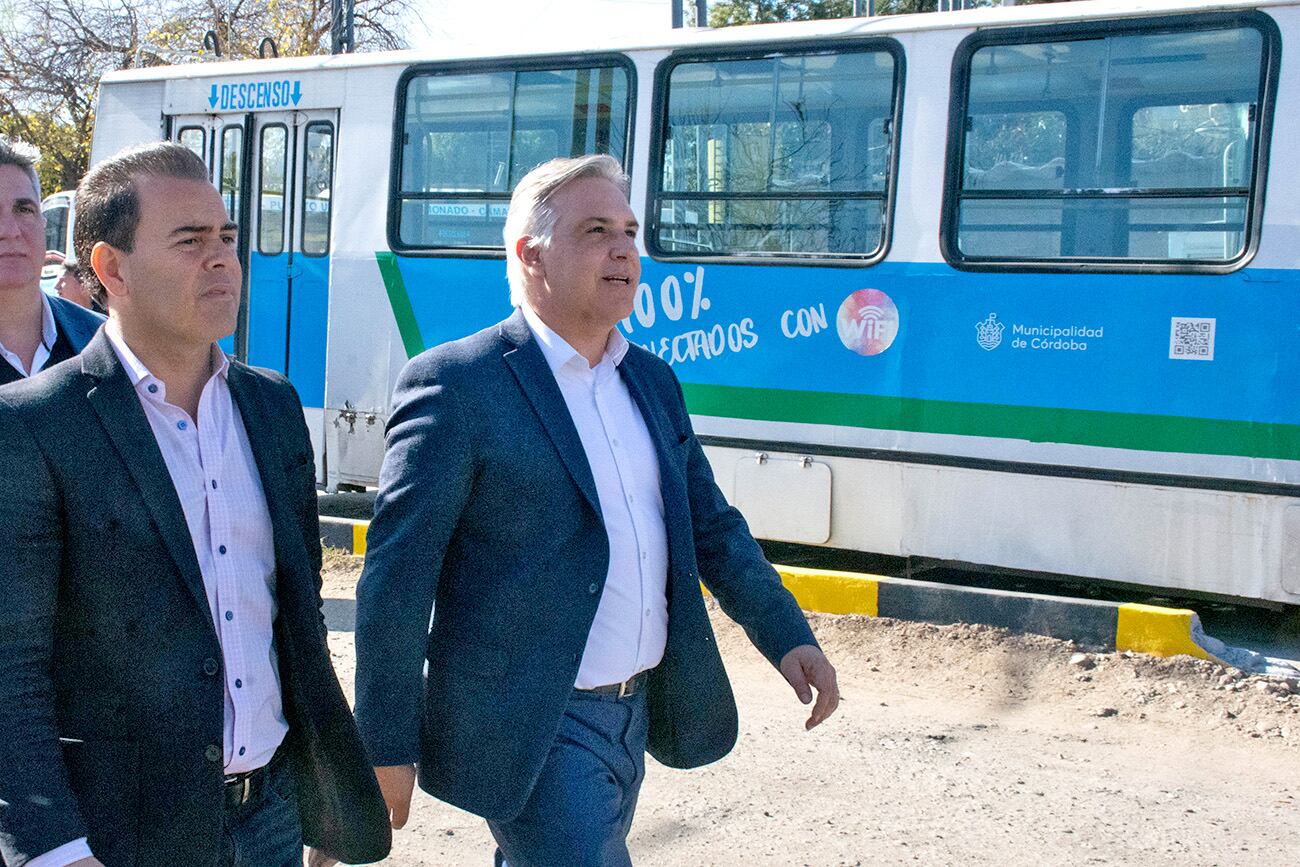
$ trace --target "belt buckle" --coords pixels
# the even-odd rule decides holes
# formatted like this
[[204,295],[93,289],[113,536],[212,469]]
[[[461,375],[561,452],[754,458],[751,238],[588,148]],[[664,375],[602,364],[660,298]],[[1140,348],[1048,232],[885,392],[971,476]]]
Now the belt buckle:
[[237,782],[240,786],[238,805],[242,805],[248,802],[251,795],[251,774],[243,774],[241,775],[233,775],[225,780],[225,785],[228,787]]
[[620,683],[618,689],[617,696],[620,700],[628,695],[632,679],[630,679]]

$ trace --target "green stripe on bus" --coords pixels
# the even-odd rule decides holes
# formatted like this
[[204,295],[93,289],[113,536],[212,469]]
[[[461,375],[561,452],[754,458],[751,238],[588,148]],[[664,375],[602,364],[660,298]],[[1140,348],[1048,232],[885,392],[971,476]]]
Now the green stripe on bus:
[[376,258],[407,357],[411,358],[423,351],[425,347],[407,290],[394,253],[381,251],[376,253]]
[[955,402],[862,395],[682,383],[692,414],[781,422],[820,424],[938,434],[990,437],[1163,452],[1224,455],[1295,460],[1300,458],[1300,426],[1290,425],[1111,412]]

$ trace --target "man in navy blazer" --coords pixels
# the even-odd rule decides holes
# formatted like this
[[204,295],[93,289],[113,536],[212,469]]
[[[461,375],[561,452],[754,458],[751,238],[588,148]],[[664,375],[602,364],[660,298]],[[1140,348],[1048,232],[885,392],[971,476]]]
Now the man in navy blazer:
[[630,864],[626,841],[644,771],[645,751],[670,767],[691,768],[724,757],[737,738],[737,711],[700,590],[701,581],[807,704],[818,693],[807,727],[824,721],[839,703],[834,669],[818,647],[799,608],[717,485],[690,421],[678,382],[667,364],[623,338],[614,325],[630,314],[641,271],[626,176],[612,157],[553,160],[525,176],[514,193],[505,231],[514,316],[475,335],[425,352],[408,363],[397,384],[381,483],[357,600],[357,719],[396,828],[405,824],[414,782],[435,796],[487,819],[499,850],[511,867],[612,867]]
[[80,355],[22,382],[0,387],[0,699],[0,853],[10,867],[302,867],[304,841],[315,849],[312,864],[372,862],[386,856],[392,839],[382,795],[331,664],[319,596],[321,555],[311,442],[296,393],[283,377],[229,360],[215,342],[234,330],[242,286],[235,229],[201,159],[177,144],[159,144],[120,154],[92,168],[78,191],[77,247],[98,278],[91,291],[107,304],[111,318]]
[[0,386],[17,381],[67,359],[81,351],[103,322],[103,317],[63,299],[48,296],[40,290],[40,276],[45,254],[45,221],[41,213],[39,180],[34,167],[36,155],[23,145],[0,138]]

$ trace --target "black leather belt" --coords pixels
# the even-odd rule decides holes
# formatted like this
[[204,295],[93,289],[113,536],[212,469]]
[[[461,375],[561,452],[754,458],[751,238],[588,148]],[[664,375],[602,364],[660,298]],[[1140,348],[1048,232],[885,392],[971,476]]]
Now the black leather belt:
[[227,808],[235,808],[263,795],[272,771],[281,761],[282,751],[278,750],[271,761],[262,767],[251,771],[227,775],[224,778],[224,803]]
[[578,692],[602,695],[611,695],[621,698],[632,696],[643,690],[648,682],[649,671],[644,671],[635,675],[630,679],[620,683],[600,686],[586,689],[578,688]]

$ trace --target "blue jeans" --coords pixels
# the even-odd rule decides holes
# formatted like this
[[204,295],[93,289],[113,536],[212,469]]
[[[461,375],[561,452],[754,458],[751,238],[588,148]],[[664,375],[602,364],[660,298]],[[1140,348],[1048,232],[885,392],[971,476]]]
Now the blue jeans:
[[648,721],[644,692],[624,698],[575,691],[570,699],[554,743],[529,798],[520,814],[510,821],[487,823],[509,867],[631,867],[626,841],[644,774]]
[[223,823],[224,841],[220,867],[303,867],[303,843],[295,783],[288,760],[272,762],[268,776],[257,794],[244,804],[226,808]]

